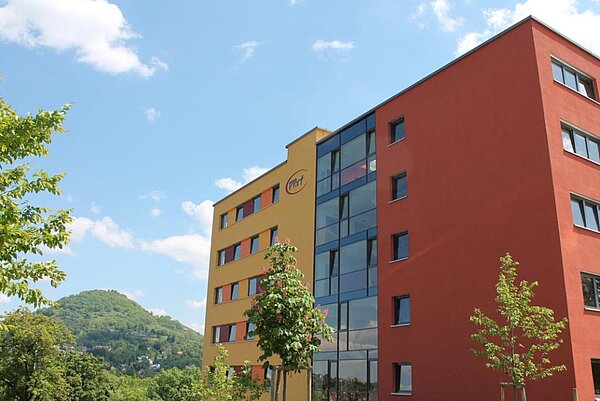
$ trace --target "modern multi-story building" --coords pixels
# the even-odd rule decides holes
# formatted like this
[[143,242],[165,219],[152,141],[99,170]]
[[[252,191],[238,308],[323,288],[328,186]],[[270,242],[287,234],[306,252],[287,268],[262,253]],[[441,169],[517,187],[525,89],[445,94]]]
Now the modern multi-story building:
[[[539,281],[535,302],[552,308],[557,316],[569,318],[563,346],[552,354],[552,362],[566,365],[567,371],[526,386],[529,399],[591,401],[600,398],[600,116],[599,89],[600,59],[534,18],[527,18],[320,140],[313,137],[301,148],[309,176],[303,196],[314,195],[287,212],[302,213],[314,235],[299,246],[304,263],[312,263],[316,302],[329,310],[328,322],[336,329],[336,343],[324,345],[313,361],[313,400],[390,400],[406,397],[415,400],[481,400],[498,398],[500,382],[507,378],[484,367],[484,361],[473,356],[468,350],[476,346],[469,337],[477,329],[468,320],[475,306],[493,314],[499,257],[509,252],[521,263],[521,278]],[[224,273],[227,266],[217,267],[222,250],[255,234],[243,229],[223,242],[218,216],[252,198],[256,189],[290,181],[283,176],[273,181],[268,173],[216,205],[216,223],[209,282],[209,294],[258,273],[232,267],[233,273]],[[241,322],[241,307],[234,305],[211,305],[208,310],[205,361],[210,361],[215,340],[223,341],[222,324]],[[264,228],[284,226],[273,217]],[[252,350],[252,342],[243,342],[238,348]],[[287,206],[280,202],[283,219]]]

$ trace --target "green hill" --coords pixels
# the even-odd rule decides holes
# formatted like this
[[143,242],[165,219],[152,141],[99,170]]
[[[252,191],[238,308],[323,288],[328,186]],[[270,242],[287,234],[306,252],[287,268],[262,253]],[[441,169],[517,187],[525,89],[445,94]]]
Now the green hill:
[[120,371],[134,373],[147,373],[172,367],[200,366],[202,352],[203,336],[167,316],[155,316],[133,301],[116,291],[92,290],[63,298],[58,301],[60,306],[41,309],[41,313],[64,322],[76,337],[78,346],[87,351],[105,358],[109,363]]

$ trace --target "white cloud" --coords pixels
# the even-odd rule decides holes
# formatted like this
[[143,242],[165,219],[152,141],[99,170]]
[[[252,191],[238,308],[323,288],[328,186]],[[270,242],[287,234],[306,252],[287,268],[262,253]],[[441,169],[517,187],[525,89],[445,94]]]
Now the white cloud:
[[190,201],[184,201],[181,205],[182,209],[185,213],[193,218],[202,225],[203,229],[208,229],[210,233],[210,229],[212,228],[213,208],[214,202],[210,200],[204,200],[199,204],[195,204]]
[[517,3],[513,9],[504,8],[492,9],[487,9],[483,11],[486,21],[486,28],[479,32],[469,32],[460,38],[455,53],[461,55],[507,27],[531,15],[536,17],[573,40],[597,54],[600,54],[600,15],[589,9],[585,10],[580,10],[577,0],[527,0],[521,3]]
[[165,198],[165,193],[161,191],[156,190],[152,190],[147,193],[139,196],[139,199],[144,200],[148,199],[154,201],[154,202],[158,202]]
[[147,120],[152,123],[158,120],[161,116],[161,114],[159,110],[154,107],[149,107],[144,109],[144,113]]
[[134,291],[120,289],[104,288],[101,289],[108,291],[113,290],[124,295],[129,299],[134,301],[138,301],[137,300],[145,295],[143,290],[137,289],[139,290],[132,290]]
[[319,39],[314,42],[312,46],[312,50],[320,52],[328,50],[332,50],[347,51],[353,49],[355,46],[353,42],[349,41],[340,41],[338,40],[326,41]]
[[74,253],[70,246],[64,246],[61,248],[50,248],[46,246],[43,245],[38,248],[45,254],[47,253],[52,254],[64,254],[72,256]]
[[168,316],[168,314],[166,310],[159,308],[149,308],[151,309],[146,309],[154,315],[157,316]]
[[94,202],[92,202],[90,206],[90,210],[93,214],[97,215],[101,213],[101,210],[99,206]]
[[240,188],[247,183],[257,178],[269,170],[269,169],[257,166],[252,166],[244,169],[242,175],[244,180],[241,182],[229,177],[223,178],[216,180],[215,184],[218,188],[232,192]]
[[153,56],[148,66],[139,59],[136,49],[126,42],[142,37],[132,30],[118,6],[105,0],[6,0],[4,6],[0,7],[0,39],[32,47],[44,47],[59,51],[74,50],[77,56],[77,61],[92,65],[97,71],[113,74],[132,72],[149,79],[157,69],[168,69],[167,63]]
[[158,208],[152,208],[151,210],[150,208],[149,215],[152,217],[158,217],[162,214],[162,210]]
[[204,334],[204,324],[200,324],[188,322],[188,323],[183,324],[186,326],[197,332],[197,333]]
[[186,305],[191,308],[201,310],[205,308],[206,306],[207,299],[205,298],[201,301],[186,300]]
[[454,32],[459,26],[463,24],[464,20],[462,17],[458,17],[454,18],[449,15],[449,12],[451,7],[448,0],[436,0],[431,3],[431,7],[433,12],[437,19],[443,31],[448,32]]
[[199,234],[187,234],[189,235],[173,236],[167,238],[150,241],[144,241],[140,242],[140,250],[162,254],[171,258],[179,262],[184,263],[192,267],[192,276],[197,279],[204,280],[207,278],[209,257],[210,253],[210,238]]
[[239,63],[243,63],[253,56],[255,49],[262,43],[255,41],[245,41],[235,47],[243,52],[243,54],[242,58]]
[[83,240],[88,232],[93,236],[111,247],[133,248],[133,234],[127,230],[120,229],[117,223],[110,217],[107,216],[95,221],[85,217],[75,217],[69,226],[69,228],[72,232],[71,237],[72,240],[77,241]]
[[4,304],[12,302],[11,301],[10,297],[9,297],[4,294],[1,294],[0,292],[0,304]]

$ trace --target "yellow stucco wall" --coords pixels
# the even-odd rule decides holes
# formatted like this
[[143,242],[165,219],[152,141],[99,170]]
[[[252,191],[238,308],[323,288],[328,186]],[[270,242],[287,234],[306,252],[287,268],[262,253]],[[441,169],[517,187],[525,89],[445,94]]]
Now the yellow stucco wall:
[[[216,354],[217,346],[213,342],[212,328],[216,326],[245,321],[242,313],[249,308],[251,297],[247,297],[247,279],[261,274],[261,268],[267,264],[263,259],[265,252],[269,245],[270,228],[277,226],[280,240],[289,239],[299,250],[295,255],[298,261],[298,266],[306,275],[306,280],[312,284],[314,252],[314,224],[315,172],[316,158],[315,143],[331,132],[319,128],[315,128],[288,145],[288,157],[286,161],[215,204],[212,232],[211,255],[208,284],[204,345],[203,364],[210,365]],[[276,185],[280,186],[279,202],[270,205],[235,223],[235,208]],[[260,251],[217,267],[217,252],[221,250],[260,233]],[[254,340],[241,340],[241,341],[221,343],[229,350],[228,365],[242,365],[246,359],[257,365],[260,352]],[[305,401],[307,397],[307,378],[305,374],[294,374],[288,385],[288,401]],[[215,288],[227,285],[234,282],[240,282],[239,299],[215,305]],[[229,224],[228,228],[220,229],[220,216],[228,212]],[[294,186],[287,183],[294,178],[304,178]],[[277,364],[278,360],[272,359],[271,364]]]

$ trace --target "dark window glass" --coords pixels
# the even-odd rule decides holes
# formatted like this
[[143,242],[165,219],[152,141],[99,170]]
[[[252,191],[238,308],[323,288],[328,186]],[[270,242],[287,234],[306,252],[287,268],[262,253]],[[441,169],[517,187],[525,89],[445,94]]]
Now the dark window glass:
[[324,311],[326,310],[327,312],[327,316],[325,320],[327,324],[337,330],[338,326],[338,304],[334,303],[335,304],[330,304],[321,306],[320,309]]
[[402,139],[405,137],[405,127],[404,118],[401,119],[391,124],[391,143],[393,143]]
[[275,203],[279,201],[279,194],[280,190],[279,185],[277,185],[272,188],[272,203]]
[[321,228],[336,222],[339,220],[339,206],[340,202],[338,198],[334,198],[318,205],[317,204],[316,217],[316,227],[317,229]]
[[331,177],[326,177],[328,178],[322,179],[323,180],[317,182],[317,197],[331,191]]
[[350,216],[355,216],[364,212],[376,208],[376,181],[372,181],[367,184],[350,191]]
[[237,300],[239,297],[239,283],[232,283],[231,286],[231,300]]
[[317,180],[320,180],[331,175],[332,171],[332,162],[331,158],[332,154],[328,153],[321,157],[317,161]]
[[350,222],[349,227],[349,235],[357,233],[361,231],[364,231],[376,226],[377,223],[376,218],[376,209],[371,209],[373,210],[358,215],[358,216],[353,217],[348,221]]
[[226,341],[233,342],[236,340],[236,326],[235,324],[231,324],[230,326],[229,324],[229,331],[228,340]]
[[233,246],[233,260],[236,260],[240,258],[241,256],[241,244],[237,244]]
[[410,313],[410,296],[402,296],[394,298],[395,307],[395,311],[394,324],[398,325],[409,324],[411,320]]
[[344,330],[348,330],[348,302],[343,302],[339,304],[340,308],[339,312],[340,314],[340,318],[339,322],[340,326],[339,330],[341,331]]
[[274,245],[278,240],[278,228],[276,227],[274,228],[272,228],[270,232],[270,246]]
[[348,301],[348,307],[349,311],[348,315],[349,329],[351,330],[377,327],[377,296]]
[[591,80],[578,74],[578,91],[582,94],[592,99],[595,99],[592,82]]
[[251,238],[250,243],[251,241],[250,251],[251,253],[255,253],[258,252],[259,248],[259,237],[257,236],[255,236]]
[[574,152],[574,146],[571,131],[563,128],[562,130],[563,148],[568,151],[573,152]]
[[369,239],[367,243],[367,264],[369,267],[376,266],[377,264],[377,239]]
[[254,336],[252,332],[254,331],[256,327],[254,323],[248,322],[246,322],[246,332],[245,339],[247,340],[251,340]]
[[225,264],[226,252],[225,250],[222,250],[218,251],[218,263],[217,261],[218,266]]
[[600,399],[600,360],[592,360],[592,372],[594,387],[595,395],[597,400]]
[[331,152],[331,169],[332,173],[339,171],[340,167],[340,154],[339,150],[336,150]]
[[576,74],[572,71],[568,69],[563,68],[564,80],[564,84],[568,86],[573,89],[577,90],[577,83]]
[[376,267],[368,269],[368,287],[373,287],[377,286],[377,268]]
[[220,215],[220,228],[222,229],[227,227],[228,225],[228,215],[227,213]]
[[395,234],[393,238],[394,246],[394,260],[406,258],[410,255],[409,254],[408,233]]
[[582,274],[582,285],[584,301],[584,305],[587,307],[596,308],[600,308],[600,277],[587,274]]
[[407,196],[407,177],[405,172],[392,178],[392,199],[398,199]]
[[325,280],[321,280],[315,281],[314,292],[314,296],[316,297],[320,297],[329,295],[329,284],[330,282],[328,278],[323,279]]
[[569,127],[562,127],[563,148],[568,151],[573,152],[587,159],[600,163],[600,140],[592,136],[583,133]]
[[223,301],[223,289],[222,287],[218,287],[216,288],[215,289],[215,304],[221,304]]
[[254,198],[253,199],[253,212],[256,212],[260,210],[261,208],[261,197],[260,195]]
[[366,158],[366,144],[365,135],[360,135],[360,136],[342,145],[341,150],[341,170],[357,162]]
[[583,217],[583,201],[578,199],[573,199],[571,200],[572,208],[573,220],[575,225],[584,226],[585,226],[584,220]]
[[315,241],[317,246],[324,244],[328,242],[333,241],[338,239],[338,235],[339,225],[337,224],[332,224],[316,231],[316,236]]
[[552,70],[554,79],[560,82],[564,82],[563,71],[562,66],[554,62],[552,62]]
[[362,240],[342,247],[340,249],[340,269],[341,273],[346,273],[367,268],[367,251],[366,240]]
[[339,198],[340,200],[340,204],[339,217],[340,219],[344,219],[348,218],[348,204],[349,198],[348,200],[348,195],[343,195]]
[[378,377],[377,368],[378,362],[375,360],[369,362],[370,376],[369,375],[370,382],[369,391],[371,395],[370,395],[369,399],[377,400],[378,398]]
[[376,140],[375,133],[376,132],[372,131],[367,133],[367,155],[375,154],[376,150]]
[[218,343],[220,342],[221,332],[221,327],[219,326],[214,326],[213,329],[213,343]]
[[315,280],[323,279],[329,276],[330,262],[330,252],[323,252],[315,256],[315,269],[314,276]]
[[244,215],[244,209],[243,205],[236,208],[236,221],[239,221],[243,219]]
[[362,399],[358,394],[367,392],[367,360],[340,360],[338,363],[339,387],[339,392],[349,394],[354,394],[353,399]]
[[599,232],[598,215],[597,210],[597,206],[588,202],[584,202],[584,206],[585,218],[586,227]]
[[352,273],[341,275],[339,278],[339,283],[340,287],[339,292],[342,293],[367,288],[367,270],[361,270]]
[[337,275],[339,272],[339,251],[337,250],[333,250],[329,252],[329,275],[332,276]]
[[412,368],[411,364],[404,363],[395,364],[395,392],[399,394],[412,394]]
[[257,294],[259,290],[259,285],[260,277],[253,277],[249,279],[248,288],[248,296],[252,296]]

